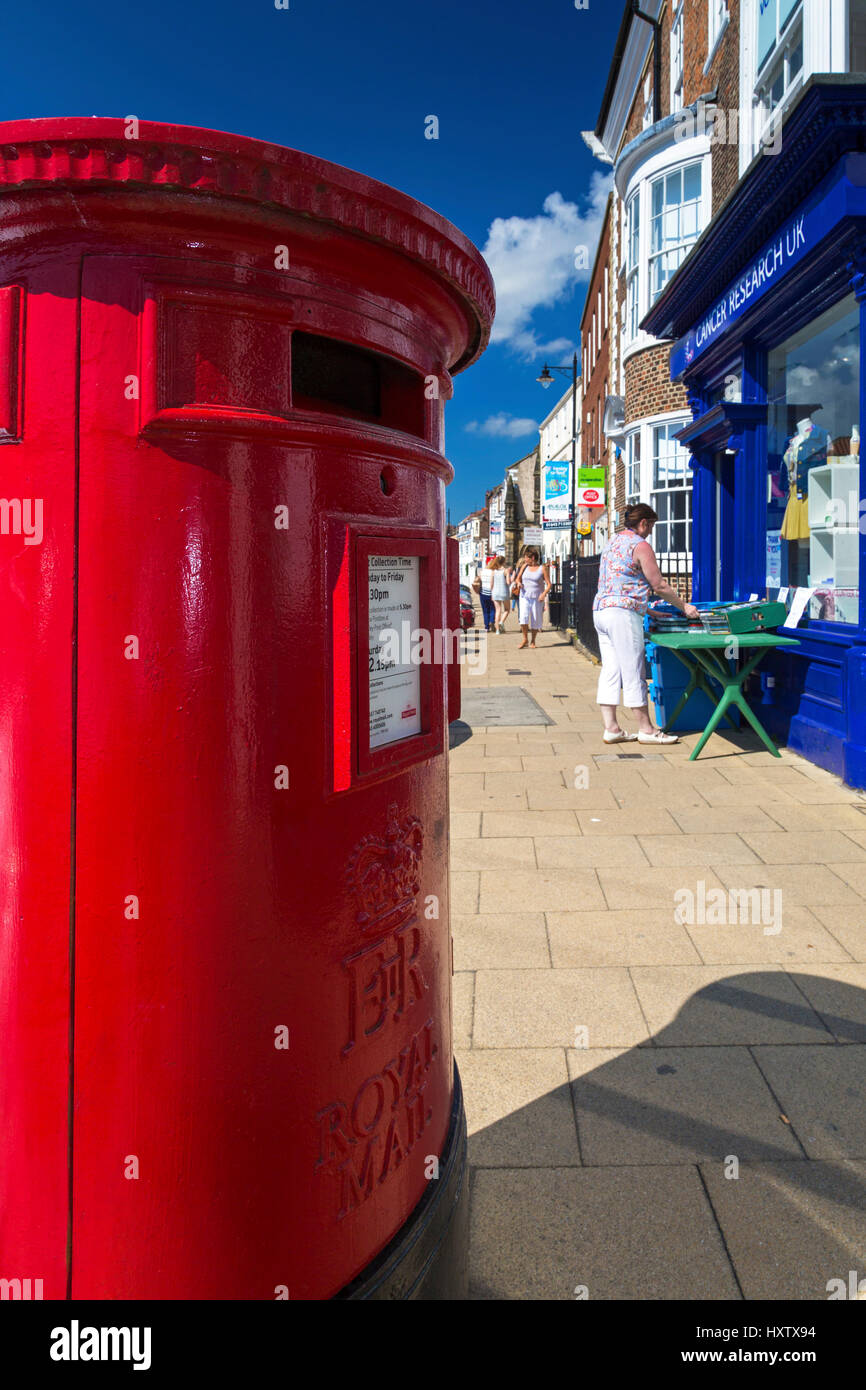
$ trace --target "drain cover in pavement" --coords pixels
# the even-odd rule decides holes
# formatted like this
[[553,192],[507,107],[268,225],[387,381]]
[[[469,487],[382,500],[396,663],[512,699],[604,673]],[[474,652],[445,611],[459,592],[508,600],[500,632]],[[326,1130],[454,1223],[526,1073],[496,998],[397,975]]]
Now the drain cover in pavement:
[[498,726],[549,725],[554,722],[544,711],[527,691],[520,687],[510,686],[471,690],[464,689],[461,694],[461,719],[473,727]]

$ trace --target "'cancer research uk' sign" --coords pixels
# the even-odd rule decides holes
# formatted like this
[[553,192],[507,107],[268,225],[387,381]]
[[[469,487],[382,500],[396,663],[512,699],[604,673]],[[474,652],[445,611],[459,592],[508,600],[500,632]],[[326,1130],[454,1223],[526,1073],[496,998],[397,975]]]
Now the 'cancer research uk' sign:
[[814,209],[812,213],[801,213],[784,227],[776,237],[764,246],[758,255],[699,323],[675,344],[671,352],[671,378],[677,379],[734,323],[740,318],[792,268],[822,234]]
[[570,527],[572,517],[571,506],[571,463],[554,463],[548,462],[545,466],[544,492],[542,521],[545,530],[566,528]]

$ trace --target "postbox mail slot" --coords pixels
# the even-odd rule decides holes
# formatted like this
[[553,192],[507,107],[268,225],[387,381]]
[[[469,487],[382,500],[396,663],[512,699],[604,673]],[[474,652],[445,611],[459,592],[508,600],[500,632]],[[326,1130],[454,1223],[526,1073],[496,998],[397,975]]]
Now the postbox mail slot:
[[292,336],[292,401],[294,408],[329,412],[381,425],[425,438],[425,403],[423,378],[395,359],[324,336],[295,331]]

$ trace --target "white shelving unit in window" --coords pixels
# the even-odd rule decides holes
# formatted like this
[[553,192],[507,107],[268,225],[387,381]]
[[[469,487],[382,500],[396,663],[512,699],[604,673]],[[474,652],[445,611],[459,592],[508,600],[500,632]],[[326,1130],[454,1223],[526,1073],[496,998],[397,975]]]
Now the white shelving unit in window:
[[860,465],[859,456],[853,456],[814,468],[808,474],[808,517],[810,532],[810,566],[809,585],[818,591],[811,600],[810,613],[813,618],[831,617],[838,622],[855,623],[859,622],[859,517]]
[[860,469],[858,457],[852,455],[853,461],[822,465],[812,469],[808,476],[808,518],[810,530],[818,530],[857,527],[859,522]]
[[854,588],[858,585],[859,532],[857,528],[823,528],[812,531],[810,539],[810,587]]

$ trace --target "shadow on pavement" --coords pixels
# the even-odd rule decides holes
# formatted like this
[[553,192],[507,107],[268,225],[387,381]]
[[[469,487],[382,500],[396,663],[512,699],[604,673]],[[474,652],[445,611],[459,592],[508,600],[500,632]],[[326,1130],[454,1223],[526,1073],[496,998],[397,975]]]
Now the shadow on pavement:
[[[828,1280],[839,1279],[845,1289],[866,1275],[866,992],[846,982],[781,969],[734,974],[699,991],[646,1043],[626,1049],[484,1048],[463,1052],[460,1063],[467,1099],[472,1191],[471,1294],[474,1299],[828,1299]],[[482,1124],[504,1106],[499,1097],[535,1091],[536,1098],[502,1118]]]

